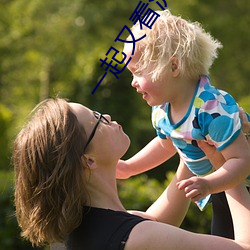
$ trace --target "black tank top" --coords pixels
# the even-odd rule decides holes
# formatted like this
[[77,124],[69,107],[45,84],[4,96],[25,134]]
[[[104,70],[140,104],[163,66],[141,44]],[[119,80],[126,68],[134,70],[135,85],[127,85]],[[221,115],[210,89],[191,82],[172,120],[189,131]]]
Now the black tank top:
[[108,209],[95,208],[91,207],[85,207],[85,209],[83,217],[82,222],[79,227],[74,230],[70,235],[66,243],[66,249],[69,250],[123,250],[130,233],[134,226],[141,222],[146,220],[144,218],[124,212],[116,211]]

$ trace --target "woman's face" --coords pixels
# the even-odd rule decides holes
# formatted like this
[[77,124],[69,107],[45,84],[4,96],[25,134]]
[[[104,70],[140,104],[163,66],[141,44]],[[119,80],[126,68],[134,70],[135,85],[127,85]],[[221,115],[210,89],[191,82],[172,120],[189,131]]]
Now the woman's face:
[[115,158],[119,159],[124,155],[130,145],[130,141],[128,136],[124,132],[121,125],[114,121],[111,121],[111,117],[108,115],[103,115],[104,119],[100,119],[98,124],[98,118],[93,111],[80,104],[74,103],[68,103],[73,113],[76,115],[79,122],[84,128],[86,132],[87,136],[87,141],[97,124],[96,130],[92,139],[86,149],[86,150],[90,149],[95,154],[102,156],[103,159],[107,157],[111,159],[111,158]]

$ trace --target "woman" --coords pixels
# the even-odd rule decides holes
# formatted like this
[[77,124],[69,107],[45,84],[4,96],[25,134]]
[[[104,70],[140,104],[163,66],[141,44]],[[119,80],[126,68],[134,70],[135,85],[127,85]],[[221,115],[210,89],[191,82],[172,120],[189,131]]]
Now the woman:
[[172,249],[250,249],[250,237],[247,229],[250,223],[250,201],[246,189],[242,185],[227,191],[227,196],[232,214],[235,227],[235,240],[231,240],[213,236],[196,234],[174,227],[180,224],[187,209],[189,202],[185,197],[185,193],[177,188],[177,181],[191,176],[181,162],[177,173],[168,187],[156,202],[144,213],[131,214],[126,211],[118,197],[116,182],[116,166],[118,161],[128,149],[130,141],[120,125],[111,120],[110,116],[97,113],[79,104],[67,102],[61,99],[51,99],[43,102],[36,108],[31,119],[18,135],[15,141],[13,157],[15,172],[15,198],[17,219],[22,230],[22,235],[35,245],[42,245],[47,243],[64,242],[67,249],[89,249],[93,250],[132,249]]

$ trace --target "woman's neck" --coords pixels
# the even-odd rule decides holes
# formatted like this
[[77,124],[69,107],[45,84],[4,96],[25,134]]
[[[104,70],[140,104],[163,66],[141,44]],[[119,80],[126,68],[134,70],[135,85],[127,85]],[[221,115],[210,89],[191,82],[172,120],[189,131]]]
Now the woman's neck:
[[126,211],[121,202],[118,195],[117,184],[114,170],[112,170],[105,168],[101,167],[98,167],[90,172],[86,179],[87,183],[86,185],[89,196],[89,201],[86,205],[94,207],[109,209],[120,211]]

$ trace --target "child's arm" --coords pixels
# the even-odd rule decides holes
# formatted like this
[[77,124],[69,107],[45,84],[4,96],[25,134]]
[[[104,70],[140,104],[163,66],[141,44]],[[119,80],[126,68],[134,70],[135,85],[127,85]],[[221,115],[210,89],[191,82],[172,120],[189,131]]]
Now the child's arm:
[[[204,197],[210,193],[215,193],[223,191],[231,188],[239,184],[245,180],[250,173],[250,150],[249,145],[246,140],[242,132],[235,141],[230,145],[220,152],[225,159],[225,163],[216,171],[204,177],[193,177],[189,179],[179,182],[178,185],[179,188],[184,190],[186,194],[186,197],[191,198],[194,202]],[[219,160],[222,162],[222,159]]]
[[158,137],[156,137],[150,142],[141,150],[135,155],[129,159],[125,161],[121,160],[118,162],[117,169],[116,177],[120,179],[125,179],[130,177],[131,176],[136,175],[151,169],[161,164],[173,156],[176,152],[176,150],[172,143],[173,142],[169,139],[164,140]]

